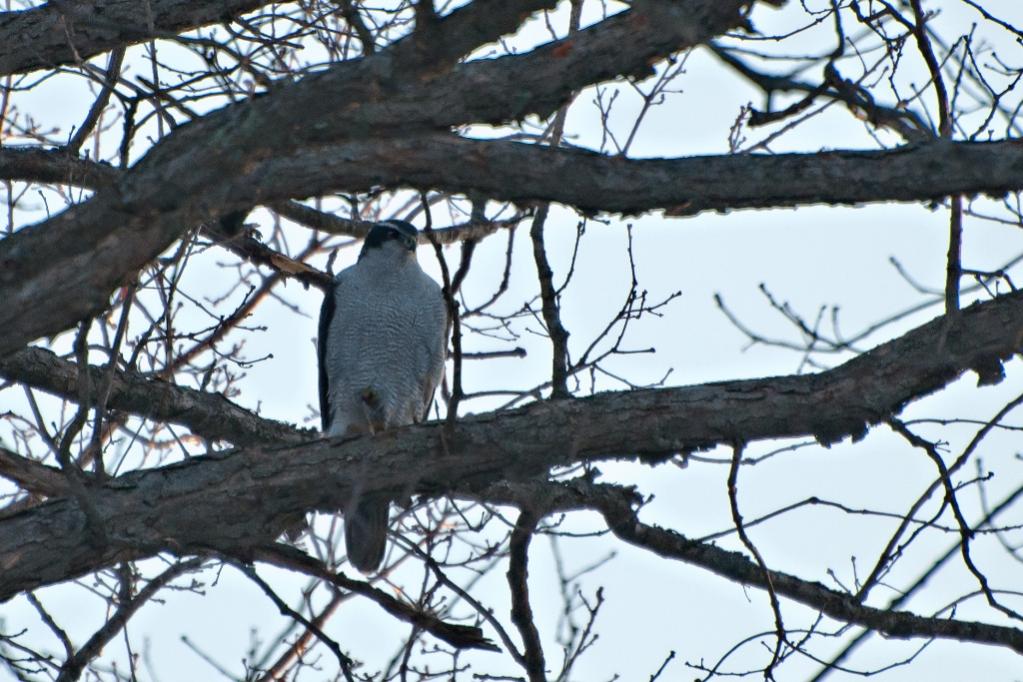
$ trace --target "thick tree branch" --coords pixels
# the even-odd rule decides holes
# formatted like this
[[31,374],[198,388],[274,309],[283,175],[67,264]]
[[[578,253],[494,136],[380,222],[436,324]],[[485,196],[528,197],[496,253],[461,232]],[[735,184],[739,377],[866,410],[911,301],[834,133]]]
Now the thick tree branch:
[[[257,193],[267,200],[316,195],[332,191],[358,191],[384,186],[467,193],[473,190],[491,198],[520,202],[553,201],[586,210],[628,214],[663,209],[676,216],[746,208],[774,208],[816,204],[851,204],[928,201],[956,194],[998,196],[1023,189],[1023,144],[1016,140],[992,142],[953,142],[939,140],[887,150],[835,150],[813,153],[699,156],[670,159],[625,159],[584,151],[502,141],[466,139],[448,133],[405,138],[368,138],[269,160],[238,180],[238,191]],[[65,183],[99,189],[115,181],[117,169],[48,152],[0,150],[0,179]],[[298,221],[315,210],[293,204],[286,208]],[[336,227],[325,225],[327,231],[360,233],[346,221]]]
[[[414,35],[371,57],[343,64],[274,91],[272,95],[226,109],[220,119],[210,118],[206,132],[230,130],[226,125],[245,119],[245,126],[231,130],[231,136],[259,147],[303,148],[371,135],[417,133],[472,123],[502,124],[532,115],[547,116],[562,106],[582,87],[622,77],[645,77],[653,73],[652,64],[676,52],[697,45],[743,23],[740,0],[643,0],[631,8],[562,39],[545,43],[526,53],[471,61],[423,74],[420,52]],[[464,41],[465,32],[480,25],[477,13],[492,18],[485,8],[488,3],[501,5],[502,0],[477,1],[435,23],[431,30],[438,43],[450,45],[446,57],[461,55],[472,41]],[[517,23],[494,19],[488,27],[490,40],[517,27]],[[521,22],[527,15],[525,8],[538,9],[546,3],[520,0],[517,13],[501,12]],[[294,120],[317,120],[316,126],[295,127]]]
[[868,427],[901,410],[907,402],[939,389],[971,368],[985,384],[1001,378],[1001,361],[1018,352],[1023,336],[1023,291],[964,309],[955,319],[938,318],[835,369],[817,374],[603,394],[579,400],[549,401],[508,412],[476,416],[456,423],[449,431],[440,423],[409,427],[375,437],[313,442],[295,446],[265,446],[198,457],[162,468],[128,473],[92,489],[92,504],[111,541],[98,545],[85,530],[85,517],[73,499],[54,500],[0,520],[0,599],[7,599],[24,590],[63,581],[122,560],[145,557],[161,551],[200,553],[209,549],[242,556],[281,531],[281,519],[304,510],[342,508],[356,478],[364,490],[417,491],[428,495],[470,493],[491,482],[546,474],[554,466],[616,458],[661,461],[675,453],[726,443],[811,435],[828,444],[846,436],[863,437]]
[[56,497],[70,495],[70,490],[67,478],[61,470],[40,463],[22,456],[5,448],[0,447],[0,476],[16,483],[23,489],[34,495],[42,495],[48,497]]
[[[113,371],[107,403],[107,408],[139,415],[157,421],[184,425],[207,440],[224,440],[236,445],[295,442],[314,437],[315,431],[298,429],[287,424],[259,417],[219,394],[195,390],[128,372]],[[47,349],[29,347],[0,360],[0,376],[43,390],[56,396],[74,401],[79,400],[79,377],[77,364],[62,359]],[[106,373],[104,368],[90,366],[92,400],[96,401]]]
[[[406,633],[376,677],[401,678],[471,671],[480,657],[462,649],[503,652],[531,682],[549,675],[537,615],[535,533],[570,536],[581,521],[595,541],[633,548],[678,575],[713,573],[719,584],[770,596],[777,641],[765,678],[822,637],[851,628],[914,641],[904,666],[931,643],[998,646],[1023,657],[1023,624],[971,621],[958,605],[977,601],[970,584],[947,606],[907,608],[914,586],[901,591],[902,607],[799,568],[786,574],[742,532],[816,500],[795,501],[742,520],[738,481],[749,442],[781,443],[766,455],[872,435],[959,390],[992,399],[1023,348],[1023,294],[1006,271],[961,266],[958,218],[1009,224],[1023,189],[1023,132],[1012,119],[1023,84],[987,46],[1018,29],[994,17],[963,32],[914,0],[872,14],[849,2],[771,17],[771,36],[753,32],[754,4],[785,4],[788,0],[625,0],[580,17],[585,0],[418,0],[383,4],[357,0],[268,4],[260,0],[142,0],[18,0],[0,17],[0,134],[36,144],[0,148],[0,188],[7,187],[7,229],[0,237],[0,389],[24,393],[24,409],[0,415],[13,436],[0,444],[0,481],[9,490],[0,513],[0,603],[29,599],[40,628],[0,637],[0,658],[16,673],[73,679],[104,668],[105,650],[121,638],[130,674],[138,657],[128,619],[165,590],[203,593],[202,583],[171,578],[212,558],[241,568],[223,579],[254,582],[292,622],[242,662],[244,672],[267,678],[323,671],[350,680],[374,677],[371,660],[358,662],[326,628],[340,604],[381,609]],[[558,203],[595,224],[654,210],[666,217],[741,210],[911,201],[919,211],[953,205],[944,315],[831,370],[807,357],[796,375],[665,388],[665,377],[642,384],[608,366],[573,363],[632,390],[575,396],[564,388],[565,331],[544,315],[555,342],[554,379],[533,389],[481,384],[473,395],[504,405],[495,412],[458,418],[461,354],[455,333],[455,383],[443,386],[448,420],[335,438],[260,417],[227,399],[240,370],[273,357],[241,343],[210,346],[230,330],[258,335],[262,327],[241,323],[285,276],[322,289],[331,276],[314,263],[335,245],[348,254],[374,218],[427,216],[423,242],[464,243],[457,274],[440,261],[450,305],[470,266],[495,289],[467,324],[485,348],[464,357],[501,357],[518,336],[534,334],[538,298],[546,311],[558,301],[514,289],[528,241],[512,226],[505,249],[472,250],[481,236],[536,216],[533,245],[543,252],[543,215]],[[643,123],[675,114],[672,97],[698,50],[719,36],[733,46],[721,59],[766,94],[764,112],[742,108],[719,155],[630,159],[629,147]],[[979,429],[959,460],[933,455],[941,479],[895,515],[868,501],[841,508],[848,514],[905,520],[878,559],[876,572],[891,569],[903,546],[931,531],[961,535],[961,553],[993,608],[1001,596],[971,562],[974,530],[1011,555],[1006,528],[958,511],[955,485],[974,486],[987,513],[992,472],[954,479],[956,468],[998,423],[1019,397],[989,420],[916,420],[929,431]],[[728,492],[735,529],[696,540],[687,518],[654,526],[644,492],[626,480],[603,482],[602,470],[710,460],[732,447]],[[375,584],[342,574],[338,511],[364,492],[394,499],[402,510],[389,537],[423,575],[413,586]],[[595,645],[604,596],[576,584],[614,554],[581,565],[552,543],[562,616],[549,635],[563,648],[560,679]],[[875,136],[879,126],[902,135],[903,147],[842,150],[815,142],[792,154],[757,154],[773,140],[844,106]],[[76,644],[44,594],[77,586],[99,595],[107,613]],[[95,94],[69,120],[85,122],[70,132],[24,105],[68,79]],[[601,152],[557,144],[568,102],[592,96]],[[928,81],[909,103],[884,95],[908,77],[897,57],[916,35],[939,105],[926,110]],[[120,355],[130,315],[149,321],[144,350],[169,366],[146,372]],[[716,664],[686,663],[711,675],[754,670],[746,645],[771,637],[762,631],[728,649]],[[203,352],[223,356],[198,391],[162,381]],[[631,295],[595,343],[640,314],[657,316],[665,302],[646,303],[633,266]],[[208,265],[238,275],[227,293],[196,291],[190,275]],[[916,509],[944,483],[958,523],[920,517]],[[260,206],[291,221],[268,242],[244,222]],[[293,521],[324,511],[309,554],[294,544]],[[605,356],[653,353],[650,343],[617,335]],[[506,570],[507,583],[491,608],[470,593]],[[776,131],[744,153],[747,128],[774,122]],[[813,351],[828,309],[802,325]],[[188,643],[210,666],[231,677],[216,652]],[[660,665],[636,664],[654,682],[677,654],[671,650]],[[148,585],[134,565],[172,567]],[[350,205],[350,221],[309,207]],[[793,613],[810,612],[810,630],[791,630]],[[961,276],[977,278],[961,305],[957,301]],[[440,212],[465,224],[430,230]],[[556,27],[570,3],[573,27],[567,36]],[[536,256],[543,283],[551,284],[547,257]],[[486,529],[518,517],[497,540]],[[231,306],[254,272],[262,281]],[[195,315],[213,317],[206,331],[193,331]],[[302,317],[293,302],[277,296],[282,311]],[[40,637],[54,639],[64,653],[51,656]],[[288,598],[268,576],[301,590]],[[806,44],[807,27],[829,44]],[[168,424],[170,441],[147,427]],[[931,576],[947,557],[928,561]]]
[[[814,203],[856,203],[938,199],[949,194],[1000,193],[1023,189],[1023,147],[1016,141],[973,143],[938,141],[886,151],[835,151],[810,154],[693,157],[680,159],[625,160],[590,153],[509,142],[469,140],[446,133],[412,139],[367,139],[272,159],[236,179],[235,197],[247,198],[246,208],[258,199],[274,200],[338,190],[356,191],[384,185],[462,192],[475,191],[494,198],[516,201],[552,200],[586,209],[632,213],[665,207],[670,213],[690,215],[708,210],[789,206]],[[105,302],[107,282],[117,282],[117,274],[133,272],[154,236],[176,232],[180,224],[166,221],[176,211],[127,215],[123,224],[112,227],[103,217],[106,206],[90,203],[82,207],[85,216],[64,215],[30,230],[37,234],[19,240],[20,233],[0,242],[0,355],[41,334],[54,333]],[[51,182],[73,182],[103,188],[117,181],[118,170],[52,153],[0,150],[0,179],[20,178]],[[91,235],[76,240],[86,247],[70,253],[60,235]],[[138,232],[129,238],[122,236],[124,224],[136,225]],[[44,281],[61,281],[65,285],[54,291]],[[92,220],[90,207],[100,214]],[[44,272],[56,279],[43,280]]]
[[[70,323],[101,311],[111,290],[171,244],[185,230],[208,219],[272,199],[254,190],[239,192],[241,174],[268,159],[344,139],[360,139],[371,133],[419,132],[473,122],[502,122],[556,109],[579,87],[624,75],[648,72],[650,61],[706,40],[740,22],[740,1],[690,0],[683,2],[645,0],[642,10],[630,10],[605,20],[567,39],[550,43],[525,54],[463,63],[432,77],[408,67],[415,54],[414,38],[402,39],[388,49],[282,86],[267,95],[229,106],[176,129],[152,149],[145,158],[107,190],[45,222],[21,230],[0,243],[0,330],[0,357],[37,337],[66,329]],[[510,22],[479,23],[480,3],[474,3],[439,20],[432,29],[436,38],[464,48],[456,34],[467,26],[489,25],[496,38]],[[68,243],[87,244],[89,248],[71,252],[60,247]]]
[[[417,24],[410,41],[406,41],[399,59],[408,61],[418,69],[430,73],[444,71],[458,59],[518,28],[527,17],[539,11],[553,9],[560,0],[474,0],[461,11],[454,12],[446,20],[439,20],[432,12],[428,21],[424,23],[417,18]],[[416,6],[417,14],[420,7],[426,6],[419,2]]]
[[812,153],[698,156],[672,159],[623,159],[581,150],[557,149],[513,142],[473,140],[445,134],[405,138],[359,140],[272,160],[247,177],[257,192],[308,192],[312,195],[334,190],[357,191],[382,186],[465,192],[474,191],[492,198],[519,202],[552,201],[595,212],[634,214],[660,209],[677,216],[736,209],[790,207],[812,204],[849,204],[938,200],[952,194],[988,194],[996,197],[1023,189],[1023,144],[1015,140],[982,143],[938,141],[888,150],[835,150]]
[[92,161],[86,158],[71,155],[59,150],[52,150],[26,146],[20,147],[5,146],[0,149],[0,179],[4,180],[58,184],[95,189],[112,186],[124,174],[122,170],[108,164]]
[[134,0],[65,0],[50,2],[24,11],[0,12],[0,76],[81,62],[111,49],[163,37],[209,24],[227,21],[238,15],[269,3],[265,0],[153,0],[144,3]]

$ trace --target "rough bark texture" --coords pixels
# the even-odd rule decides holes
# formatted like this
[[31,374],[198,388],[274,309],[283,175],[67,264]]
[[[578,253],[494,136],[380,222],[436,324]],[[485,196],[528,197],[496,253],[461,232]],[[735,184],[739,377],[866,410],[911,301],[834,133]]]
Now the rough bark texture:
[[[940,140],[888,150],[834,150],[825,152],[646,159],[622,159],[584,151],[511,142],[467,139],[445,133],[405,138],[366,138],[267,160],[236,180],[236,195],[266,203],[336,191],[353,192],[383,186],[482,194],[517,202],[552,201],[588,210],[629,214],[662,209],[674,215],[691,215],[710,210],[792,207],[813,204],[856,204],[937,200],[953,194],[998,196],[1023,189],[1023,144],[1014,140],[994,142],[956,142]],[[69,184],[96,190],[112,185],[123,173],[116,168],[52,152],[0,149],[0,179]]]
[[[506,142],[467,140],[443,134],[411,139],[367,139],[266,160],[224,186],[232,192],[219,206],[240,206],[338,190],[355,191],[382,185],[466,192],[476,189],[496,198],[519,201],[552,200],[588,209],[636,213],[660,207],[679,214],[744,207],[774,207],[818,203],[934,200],[949,194],[1000,193],[1023,188],[1023,146],[1014,141],[986,143],[937,142],[889,151],[836,151],[827,153],[641,160],[622,160],[589,153]],[[38,336],[58,332],[105,305],[106,296],[115,284],[171,243],[183,227],[210,215],[207,204],[184,205],[170,183],[161,188],[158,178],[149,181],[157,194],[130,208],[112,198],[125,186],[133,186],[135,174],[49,152],[0,151],[0,178],[74,183],[97,188],[116,186],[82,206],[0,242],[0,323],[6,331],[0,342],[0,356]],[[65,246],[70,240],[87,246],[71,254]],[[48,281],[67,283],[54,291]],[[450,157],[463,159],[458,165],[445,163]],[[217,169],[218,159],[205,160]]]
[[[643,2],[644,9],[621,13],[565,40],[555,42],[525,54],[461,64],[439,74],[424,74],[414,35],[366,59],[343,63],[275,90],[271,94],[229,106],[173,131],[129,172],[88,201],[46,221],[20,231],[0,243],[0,327],[6,331],[0,341],[0,357],[42,335],[53,334],[103,309],[112,290],[189,228],[211,217],[267,200],[256,190],[247,197],[237,192],[239,176],[268,159],[318,145],[366,135],[441,128],[473,122],[500,122],[552,111],[580,87],[620,75],[649,70],[649,61],[708,39],[740,22],[738,2],[692,0],[684,3]],[[432,58],[458,58],[476,41],[494,39],[514,27],[506,12],[487,13],[488,3],[473,3],[436,23],[432,36],[440,47],[430,52]],[[89,246],[71,254],[60,246],[69,242]],[[518,96],[511,101],[503,94],[514,91]]]
[[241,554],[280,532],[280,519],[301,510],[342,508],[356,476],[363,491],[469,494],[490,483],[545,475],[554,466],[613,458],[660,460],[674,453],[728,443],[812,435],[825,443],[863,435],[868,426],[896,412],[909,401],[935,391],[972,368],[986,383],[1001,377],[1001,361],[1019,351],[1023,334],[1023,291],[969,307],[954,319],[940,318],[822,374],[717,383],[699,386],[600,394],[590,398],[540,403],[514,411],[467,418],[446,432],[444,424],[414,426],[372,438],[312,442],[293,446],[264,446],[200,457],[154,470],[132,472],[106,482],[90,495],[109,542],[98,545],[78,504],[72,499],[57,499],[0,520],[0,599],[7,599],[24,590],[64,581],[122,560],[150,556],[161,551],[185,553],[212,549]]
[[596,212],[632,214],[661,209],[672,215],[691,215],[710,210],[789,207],[813,204],[855,204],[893,201],[908,202],[935,200],[953,194],[998,196],[1023,188],[1023,144],[1016,141],[981,143],[939,141],[881,151],[835,150],[826,152],[761,155],[703,156],[668,159],[623,159],[590,152],[499,141],[470,140],[447,134],[407,138],[358,140],[269,161],[247,177],[260,195],[283,191],[291,196],[341,190],[354,191],[380,186],[434,189],[465,193],[476,191],[495,198],[521,202],[553,201]]
[[[194,252],[185,247],[153,269],[145,266],[194,231],[252,263],[272,269],[252,303],[267,297],[283,274],[322,288],[331,276],[291,257],[291,235],[276,232],[271,243],[241,225],[257,205],[333,234],[359,235],[360,223],[330,217],[293,200],[341,192],[368,219],[391,187],[415,190],[466,195],[472,222],[421,238],[449,242],[465,239],[458,272],[443,271],[448,292],[459,292],[478,236],[499,228],[485,223],[490,200],[518,203],[515,226],[538,204],[564,203],[586,214],[662,211],[669,215],[824,204],[952,201],[953,235],[962,230],[961,197],[1023,191],[1023,144],[1012,138],[990,143],[929,139],[963,129],[958,80],[984,69],[962,64],[950,99],[941,78],[963,36],[936,61],[926,34],[938,24],[913,0],[913,23],[894,12],[858,21],[899,21],[915,35],[932,78],[913,101],[885,106],[885,90],[841,75],[861,46],[842,35],[842,14],[859,12],[836,2],[836,35],[849,52],[793,60],[802,74],[824,73],[820,83],[754,71],[733,30],[746,29],[752,0],[631,0],[623,11],[578,31],[582,3],[573,0],[569,36],[518,52],[491,45],[532,17],[555,32],[557,18],[536,16],[557,0],[473,0],[440,17],[431,2],[412,2],[396,13],[364,3],[269,5],[262,0],[54,0],[28,11],[0,13],[0,75],[18,95],[3,99],[5,136],[33,141],[34,146],[0,148],[0,181],[53,184],[91,190],[60,195],[81,202],[35,226],[15,225],[33,206],[10,200],[9,230],[0,241],[0,380],[65,398],[65,422],[48,433],[46,416],[30,405],[49,454],[31,447],[32,419],[11,412],[19,453],[0,444],[0,476],[16,483],[19,497],[0,513],[0,601],[115,567],[122,585],[109,591],[108,621],[78,651],[40,607],[43,619],[67,650],[59,679],[77,677],[162,583],[159,577],[133,595],[131,561],[160,555],[181,560],[165,580],[212,558],[241,567],[285,612],[308,626],[286,656],[301,657],[315,634],[336,653],[344,675],[351,678],[341,646],[317,631],[340,600],[356,594],[455,648],[497,649],[479,627],[447,622],[442,581],[416,599],[338,573],[334,545],[324,561],[273,540],[309,510],[343,510],[353,491],[393,498],[452,496],[521,512],[506,545],[512,622],[519,631],[522,653],[495,618],[489,622],[532,681],[550,673],[529,596],[529,539],[561,511],[595,511],[618,540],[732,581],[770,591],[779,645],[763,676],[770,678],[786,636],[777,596],[806,605],[837,622],[896,637],[946,638],[1023,650],[1023,628],[897,611],[916,585],[881,610],[869,591],[899,555],[921,508],[944,484],[966,567],[988,588],[969,555],[973,531],[957,503],[952,475],[968,461],[970,448],[951,466],[912,433],[903,435],[932,454],[941,476],[909,510],[857,594],[769,568],[743,531],[735,476],[745,442],[813,436],[823,445],[862,436],[915,401],[974,370],[983,386],[1003,379],[1002,363],[1023,348],[1023,290],[939,318],[827,372],[569,398],[556,368],[550,400],[458,421],[457,397],[448,404],[450,419],[360,438],[317,440],[317,433],[262,418],[217,393],[197,391],[123,369],[81,366],[27,342],[70,329],[87,316],[75,347],[84,366],[91,337],[101,336],[106,357],[119,359],[140,316],[152,324],[136,348],[209,386],[235,386],[225,363],[249,364],[241,343],[205,368],[190,362],[221,334],[243,331],[249,304],[223,317],[224,298],[208,309],[178,277]],[[767,95],[768,111],[742,110],[729,140],[740,148],[749,129],[807,113],[819,98],[844,104],[872,128],[890,126],[910,144],[895,149],[637,159],[543,145],[561,139],[560,121],[538,136],[533,122],[589,97],[588,86],[672,72],[672,55],[732,31],[717,53]],[[720,444],[734,448],[729,502],[744,551],[732,551],[647,523],[639,489],[595,481],[598,461],[623,460],[654,464]],[[102,458],[103,444],[126,414],[149,421],[134,437],[148,464],[160,456],[162,424],[178,424],[196,434],[177,443],[215,442],[221,451],[122,474],[124,462]],[[35,127],[20,98],[53,74],[100,88],[71,135]],[[456,547],[474,520],[464,513],[458,526],[443,515],[416,534],[394,533],[391,541],[418,556],[439,581],[447,580],[440,564],[465,566]],[[300,572],[336,588],[330,606],[307,623],[256,576],[252,561]],[[958,236],[949,246],[947,300],[956,299],[964,272],[984,282],[995,275],[965,268]],[[601,338],[663,304],[648,306],[634,271],[629,300]],[[194,337],[182,296],[213,318],[213,335],[178,355],[175,348]],[[110,292],[156,270],[151,281],[115,325]],[[120,159],[146,149],[134,167],[115,167],[78,156],[93,134],[92,154],[110,157],[122,122]],[[461,137],[477,123],[512,127],[520,134],[502,140]],[[147,41],[158,41],[164,62],[153,55],[151,81],[136,70]],[[1007,111],[1010,89],[991,96],[990,114],[969,140]],[[208,71],[188,74],[175,64],[180,49],[194,49]],[[510,289],[515,234],[510,234],[504,280],[479,315]],[[187,31],[236,19],[203,47]],[[556,269],[541,275],[545,320],[554,296]],[[297,258],[315,258],[330,242],[317,233]],[[602,134],[612,136],[620,121],[602,101]],[[587,644],[588,624],[575,651],[566,646],[564,677]],[[780,111],[774,107],[782,90],[808,95]],[[637,86],[654,107],[659,86],[651,79]],[[937,518],[912,533],[956,531]],[[461,396],[461,353],[457,353],[453,396]],[[901,55],[901,39],[892,36],[887,55]],[[160,139],[151,139],[153,115],[161,116]],[[575,268],[577,248],[561,288],[567,288]],[[536,311],[528,299],[513,321]],[[98,400],[108,413],[94,416],[87,408]],[[42,667],[60,664],[47,654],[37,657]],[[938,111],[923,103],[934,88]],[[106,72],[95,65],[112,49]],[[500,545],[477,556],[499,558]],[[770,134],[751,149],[769,149]],[[210,112],[208,102],[233,103]],[[476,606],[485,621],[496,612]],[[616,344],[610,355],[633,352]]]
[[227,21],[238,15],[267,4],[265,0],[157,0],[142,2],[135,0],[73,0],[66,2],[52,2],[24,11],[0,12],[0,76],[82,62],[105,51],[209,24]]
[[[301,430],[284,423],[261,418],[238,406],[220,394],[200,391],[126,372],[114,371],[106,404],[109,409],[143,415],[158,421],[185,425],[208,440],[223,440],[238,445],[272,442],[292,442],[315,437],[314,430]],[[47,349],[29,347],[0,360],[0,376],[43,390],[57,396],[75,401],[80,399],[78,365],[62,359]],[[89,366],[92,401],[98,400],[100,387],[104,386],[105,369]]]
[[0,179],[18,181],[58,184],[95,189],[112,185],[122,174],[121,170],[107,164],[69,155],[59,150],[45,150],[33,147],[8,147],[0,148]]

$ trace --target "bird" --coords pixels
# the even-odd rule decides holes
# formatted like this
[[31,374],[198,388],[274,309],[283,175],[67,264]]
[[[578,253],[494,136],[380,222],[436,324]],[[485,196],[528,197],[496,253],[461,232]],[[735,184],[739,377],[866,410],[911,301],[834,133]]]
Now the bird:
[[[420,267],[416,254],[418,231],[410,222],[394,219],[372,224],[355,264],[337,273],[326,291],[319,318],[318,339],[319,394],[322,429],[326,437],[371,434],[426,420],[437,385],[442,381],[446,357],[449,314],[442,288]],[[377,571],[384,557],[389,520],[389,497],[378,493],[364,493],[356,480],[350,501],[343,510],[346,548],[349,562],[366,575]]]

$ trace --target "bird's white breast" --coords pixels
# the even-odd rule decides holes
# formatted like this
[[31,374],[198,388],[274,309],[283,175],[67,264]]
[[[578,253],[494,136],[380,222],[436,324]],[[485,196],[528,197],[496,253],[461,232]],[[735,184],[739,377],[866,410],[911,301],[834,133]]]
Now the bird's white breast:
[[398,267],[381,253],[377,258],[366,258],[339,274],[335,293],[335,312],[328,330],[329,338],[325,358],[329,380],[330,405],[334,415],[331,431],[337,433],[367,429],[372,422],[387,428],[412,423],[423,418],[433,392],[442,375],[446,345],[446,309],[440,287],[422,271],[415,259],[408,259]]

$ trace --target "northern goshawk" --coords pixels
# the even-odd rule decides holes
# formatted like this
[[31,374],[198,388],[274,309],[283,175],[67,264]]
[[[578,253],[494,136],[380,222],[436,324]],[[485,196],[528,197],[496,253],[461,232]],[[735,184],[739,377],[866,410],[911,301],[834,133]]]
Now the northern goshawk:
[[[418,230],[405,220],[391,220],[375,224],[368,234],[356,263],[336,275],[321,307],[318,344],[320,407],[323,431],[329,436],[373,433],[425,420],[436,388],[443,377],[447,343],[448,311],[441,287],[421,269],[416,256]],[[365,574],[377,570],[384,556],[389,518],[389,497],[362,491],[364,481],[358,480],[353,483],[353,496],[343,512],[348,561]]]

